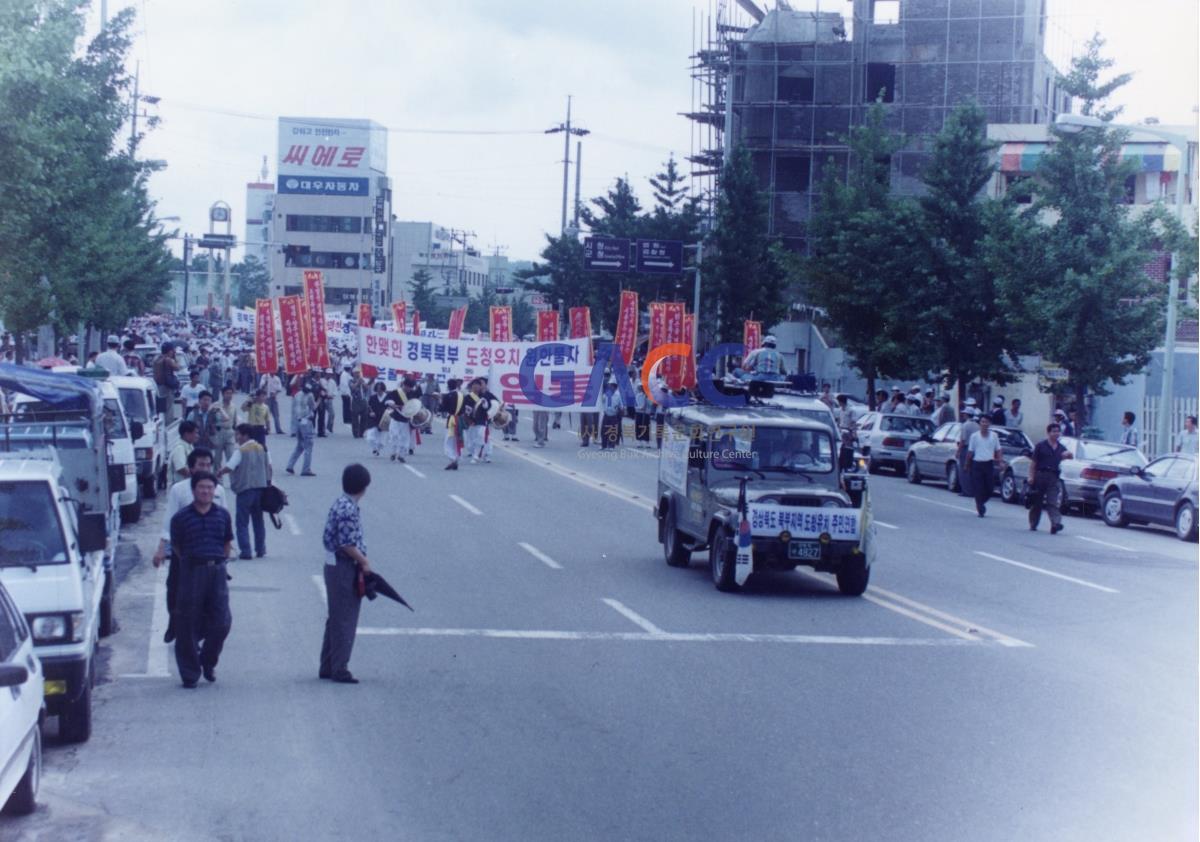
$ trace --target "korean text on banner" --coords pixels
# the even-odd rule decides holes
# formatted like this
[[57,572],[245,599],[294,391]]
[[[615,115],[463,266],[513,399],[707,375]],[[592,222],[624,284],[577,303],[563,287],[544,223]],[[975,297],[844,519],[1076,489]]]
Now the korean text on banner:
[[589,365],[594,361],[594,350],[590,342],[591,334],[590,307],[570,307],[569,313],[570,337],[574,339],[579,338],[587,338],[589,342]]
[[664,304],[660,302],[651,302],[649,306],[649,331],[647,352],[652,351],[665,343],[665,320]]
[[[359,304],[359,316],[358,323],[360,327],[373,328],[373,317],[371,305],[365,302]],[[379,371],[373,366],[361,363],[361,351],[360,353],[360,361],[363,377],[369,379],[376,377]]]
[[508,306],[491,306],[489,312],[489,334],[491,342],[512,342],[512,308]]
[[684,331],[685,341],[693,346],[692,352],[687,355],[682,361],[682,387],[688,389],[695,388],[697,384],[696,361],[694,339],[695,341],[695,318],[693,314],[684,314]]
[[304,348],[303,332],[302,295],[283,296],[278,300],[285,372],[289,374],[297,374],[305,372],[308,368]]
[[274,373],[278,367],[274,317],[271,298],[257,299],[255,311],[255,346],[256,370],[260,373]]
[[636,348],[638,331],[638,295],[635,291],[623,290],[620,296],[620,304],[616,330],[615,341],[621,352],[623,360],[626,366],[630,365]]
[[398,332],[404,332],[407,327],[407,319],[406,302],[400,301],[398,302],[393,302],[391,306],[392,308],[394,324],[398,326]]
[[311,318],[306,297],[303,293],[303,289],[299,296],[300,300],[301,328],[301,346],[303,350],[303,355],[307,366],[308,349],[311,342]]
[[[684,306],[682,302],[669,302],[663,304],[663,344],[670,344],[690,342],[690,337],[685,335],[684,326]],[[672,390],[682,389],[683,377],[683,360],[678,357],[672,356],[663,360],[661,368],[668,387]]]
[[744,325],[743,336],[744,354],[747,355],[761,346],[762,336],[762,323],[758,321],[745,320]]
[[320,368],[329,368],[330,362],[324,304],[323,275],[320,270],[305,270],[303,274],[305,299],[307,304],[310,323],[309,340],[307,358],[309,365]]
[[231,325],[234,329],[251,330],[255,329],[257,306],[255,310],[247,309],[235,309],[231,311]]
[[559,328],[557,311],[551,310],[539,311],[537,315],[537,337],[540,342],[552,342],[558,339]]
[[448,330],[448,338],[458,340],[461,336],[467,310],[467,304],[450,312]]

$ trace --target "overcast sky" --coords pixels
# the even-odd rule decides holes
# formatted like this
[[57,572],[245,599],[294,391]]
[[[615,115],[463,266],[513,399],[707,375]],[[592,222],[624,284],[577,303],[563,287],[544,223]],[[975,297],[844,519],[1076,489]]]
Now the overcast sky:
[[[206,231],[206,209],[219,198],[233,206],[236,234],[243,234],[246,181],[257,180],[264,156],[275,179],[276,115],[370,118],[390,127],[388,158],[394,189],[394,213],[402,220],[430,220],[476,232],[476,246],[489,253],[498,246],[514,259],[535,259],[547,232],[560,228],[563,136],[541,133],[564,120],[567,94],[574,95],[573,121],[593,132],[583,142],[583,196],[597,196],[619,175],[629,175],[645,205],[652,200],[646,180],[673,151],[680,160],[690,152],[691,124],[677,114],[692,107],[690,68],[694,16],[709,14],[708,0],[362,0],[352,6],[329,0],[214,0],[201,4],[176,0],[109,0],[109,14],[128,4],[139,12],[133,58],[141,61],[141,91],[162,98],[159,105],[145,107],[163,119],[141,148],[144,157],[165,159],[169,166],[151,181],[160,216],[180,216],[182,231]],[[1136,78],[1118,96],[1130,121],[1156,116],[1163,123],[1195,122],[1197,79],[1197,0],[1049,0],[1048,52],[1067,57],[1095,30],[1108,39],[1108,53]],[[420,130],[494,132],[503,134],[422,134]],[[96,0],[91,32],[100,24]]]

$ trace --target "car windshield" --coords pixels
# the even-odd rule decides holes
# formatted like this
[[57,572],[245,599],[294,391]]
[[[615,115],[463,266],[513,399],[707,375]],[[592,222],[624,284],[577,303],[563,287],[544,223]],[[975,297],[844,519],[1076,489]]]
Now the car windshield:
[[129,421],[135,421],[144,423],[148,421],[145,396],[141,390],[134,388],[120,388],[119,393],[122,406]]
[[0,532],[3,536],[0,546],[0,567],[66,563],[65,540],[49,485],[45,482],[29,481],[0,482]]
[[931,420],[923,417],[889,415],[882,418],[880,430],[886,432],[900,432],[924,435],[931,433],[934,428]]
[[124,438],[128,435],[120,405],[115,399],[108,398],[104,399],[104,419],[106,435],[111,439]]
[[1000,442],[1002,448],[1017,449],[1025,449],[1030,447],[1029,441],[1021,431],[997,427],[991,427],[992,431],[998,435]]
[[773,427],[745,427],[727,431],[715,431],[712,443],[712,468],[719,471],[755,470],[800,473],[829,473],[834,467],[834,451],[831,433],[827,431]]
[[1147,464],[1147,460],[1138,449],[1128,446],[1104,442],[1089,442],[1081,443],[1082,454],[1077,453],[1078,458],[1097,461],[1127,467],[1143,466]]

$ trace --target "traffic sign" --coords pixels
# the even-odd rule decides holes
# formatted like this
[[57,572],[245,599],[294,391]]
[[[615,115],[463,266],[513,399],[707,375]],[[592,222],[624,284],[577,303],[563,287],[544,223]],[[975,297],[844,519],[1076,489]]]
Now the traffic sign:
[[589,237],[584,239],[585,268],[590,271],[599,271],[622,272],[628,271],[629,265],[630,240],[623,238]]
[[229,234],[223,234],[210,233],[202,235],[197,244],[200,248],[217,249],[231,248],[236,246],[236,239],[235,235]]
[[646,240],[638,239],[636,243],[636,271],[645,273],[679,274],[683,269],[683,245],[682,241]]
[[536,293],[529,296],[527,300],[531,307],[536,310],[547,310],[551,309],[551,304],[544,294]]

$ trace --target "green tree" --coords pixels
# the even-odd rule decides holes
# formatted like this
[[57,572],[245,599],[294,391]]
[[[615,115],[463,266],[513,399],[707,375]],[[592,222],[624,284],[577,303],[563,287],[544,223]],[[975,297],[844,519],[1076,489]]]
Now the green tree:
[[409,299],[413,307],[423,313],[433,314],[438,308],[436,304],[435,293],[433,288],[434,280],[432,275],[426,268],[419,268],[412,276],[409,285],[410,295]]
[[716,204],[714,229],[705,243],[706,252],[702,265],[704,322],[717,322],[719,341],[738,341],[742,338],[743,320],[753,318],[770,325],[781,321],[787,313],[787,302],[783,299],[787,276],[781,247],[768,236],[768,198],[759,188],[749,151],[740,145],[733,152],[725,165],[720,179]]
[[[1041,157],[1034,186],[1034,202],[1007,225],[994,227],[986,247],[997,279],[1003,305],[1009,312],[1015,344],[1025,346],[1069,370],[1067,386],[1084,421],[1087,391],[1107,395],[1107,382],[1123,384],[1128,376],[1144,369],[1162,334],[1164,289],[1144,271],[1155,239],[1163,232],[1146,218],[1132,220],[1125,199],[1125,180],[1134,173],[1135,163],[1120,160],[1125,133],[1105,128],[1087,128],[1074,134],[1055,131],[1051,149]],[[1129,80],[1127,73],[1102,82],[1101,77],[1115,62],[1102,56],[1103,40],[1096,35],[1059,84],[1081,104],[1081,112],[1109,122],[1120,110],[1107,106],[1105,99]]]
[[542,263],[535,262],[532,267],[514,272],[514,278],[527,290],[545,295],[555,307],[561,302],[564,307],[582,306],[590,302],[591,273],[585,272],[583,266],[583,246],[576,238],[568,235],[557,237],[547,235],[547,244],[541,253]]
[[243,308],[253,308],[259,298],[269,298],[270,272],[255,256],[247,256],[242,263],[233,265],[230,272],[237,280],[237,286],[238,292],[236,306]]

